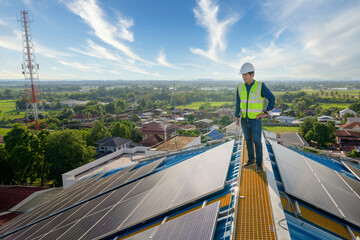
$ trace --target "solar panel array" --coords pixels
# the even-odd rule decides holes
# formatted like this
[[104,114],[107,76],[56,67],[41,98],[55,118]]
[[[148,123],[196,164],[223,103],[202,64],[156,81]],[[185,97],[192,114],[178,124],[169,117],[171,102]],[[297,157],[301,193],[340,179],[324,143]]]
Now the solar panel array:
[[[101,191],[102,195],[98,195],[92,199],[80,203],[76,206],[50,217],[32,225],[7,236],[7,239],[88,239],[115,233],[165,213],[178,207],[201,198],[207,195],[223,189],[231,157],[234,141],[231,141],[164,170],[107,192],[105,191],[132,178],[139,171],[150,173],[158,165],[158,161],[132,171],[127,171],[106,184]],[[93,187],[89,185],[88,189],[80,193],[93,191]],[[68,199],[77,198],[77,195],[68,195]],[[19,224],[9,230],[24,226]],[[150,171],[143,171],[147,167]]]
[[[2,227],[0,230],[0,235],[18,228],[32,223],[56,213],[95,196],[132,180],[134,175],[140,177],[153,171],[163,160],[159,160],[148,164],[138,169],[131,171],[136,165],[131,166],[119,171],[116,173],[105,178],[101,178],[102,174],[94,178],[74,184],[75,185],[65,189],[44,204],[37,208],[20,216]],[[22,232],[31,232],[34,228],[39,229],[37,224],[32,227],[29,227]],[[144,174],[141,175],[137,174],[140,172]]]
[[280,175],[283,181],[285,190],[287,193],[297,198],[307,202],[318,208],[326,211],[360,227],[360,196],[358,193],[360,186],[360,182],[350,178],[314,161],[278,144],[274,143],[272,145]]
[[217,202],[190,213],[150,229],[125,239],[130,240],[142,240],[146,239],[159,240],[169,240],[167,239],[176,240],[185,239],[208,240],[213,239],[216,224],[220,203],[221,202]]
[[220,139],[225,135],[219,131],[215,129],[213,130],[207,134],[205,135],[215,140],[219,140]]
[[358,180],[360,180],[360,169],[356,167],[349,163],[347,163],[343,161],[344,162],[342,162],[349,171],[353,173]]

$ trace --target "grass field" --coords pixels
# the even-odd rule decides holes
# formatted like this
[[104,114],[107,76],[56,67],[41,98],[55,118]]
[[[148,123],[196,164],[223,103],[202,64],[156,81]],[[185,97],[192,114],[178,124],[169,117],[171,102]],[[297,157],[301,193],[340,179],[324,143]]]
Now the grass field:
[[4,128],[0,128],[0,136],[3,136],[7,134],[11,129]]
[[327,109],[333,107],[338,107],[343,109],[347,108],[352,104],[350,103],[321,103],[321,107],[324,107],[322,108]]
[[21,118],[22,118],[25,116],[25,112],[17,112],[16,109],[15,100],[0,100],[0,118],[6,117],[10,119]]
[[217,102],[205,101],[201,101],[199,102],[195,102],[190,104],[178,106],[176,108],[182,109],[187,108],[199,109],[199,108],[201,105],[209,103],[211,107],[215,107],[223,105],[228,103],[230,104],[233,102]]
[[290,127],[274,126],[263,126],[263,129],[269,131],[274,132],[278,134],[294,132],[298,132],[299,128],[300,127]]

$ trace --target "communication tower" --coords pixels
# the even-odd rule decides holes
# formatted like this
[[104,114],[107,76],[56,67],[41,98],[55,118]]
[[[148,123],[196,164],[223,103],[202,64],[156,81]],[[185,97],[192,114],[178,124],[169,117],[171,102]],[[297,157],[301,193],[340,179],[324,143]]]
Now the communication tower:
[[39,66],[36,62],[35,53],[31,34],[30,23],[27,11],[23,10],[21,13],[21,20],[22,34],[23,56],[22,73],[24,74],[25,82],[25,90],[26,106],[27,122],[35,122],[35,129],[39,131],[39,118],[45,118],[45,116],[42,102],[41,91],[39,82],[39,78],[38,74]]

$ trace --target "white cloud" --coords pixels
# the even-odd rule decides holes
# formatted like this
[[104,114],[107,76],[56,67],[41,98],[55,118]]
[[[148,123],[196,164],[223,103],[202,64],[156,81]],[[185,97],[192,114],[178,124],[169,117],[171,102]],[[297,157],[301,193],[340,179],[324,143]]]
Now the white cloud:
[[[6,49],[18,51],[22,51],[23,46],[22,45],[22,39],[21,32],[17,30],[14,30],[13,32],[15,36],[0,36],[0,47],[6,48]],[[35,56],[38,54],[45,56],[50,58],[59,59],[63,57],[71,56],[70,54],[59,51],[54,50],[40,44],[36,42],[33,42],[33,47],[35,51]]]
[[82,70],[88,70],[93,69],[89,66],[78,62],[69,62],[61,60],[58,61],[58,62],[66,66],[68,66]]
[[0,19],[0,25],[6,26],[8,24],[4,23],[6,22]]
[[201,55],[206,57],[214,61],[218,61],[218,54],[226,49],[226,33],[229,27],[233,24],[238,21],[238,16],[229,16],[221,22],[218,18],[219,6],[210,0],[198,0],[197,2],[198,6],[194,10],[195,17],[197,20],[198,24],[206,29],[208,33],[208,49],[206,50],[201,49],[197,48],[190,48],[192,53]]
[[258,70],[257,74],[264,78],[281,79],[347,79],[358,78],[360,75],[360,70],[357,65],[360,61],[360,48],[357,46],[360,41],[360,14],[360,1],[339,2],[334,0],[324,1],[299,0],[290,2],[285,0],[268,0],[262,7],[266,17],[274,28],[280,29],[274,36],[274,38],[260,44],[256,47],[240,52],[238,61],[232,64],[232,66],[239,66],[246,61],[252,61]]
[[147,62],[137,55],[127,46],[118,40],[120,39],[129,41],[133,41],[133,37],[132,33],[127,29],[133,25],[132,20],[128,20],[120,18],[118,22],[118,26],[113,25],[105,20],[104,14],[101,8],[97,4],[96,0],[80,0],[76,1],[68,2],[66,5],[73,13],[78,15],[94,30],[94,34],[101,40],[106,43],[114,47],[124,53],[127,57],[143,62]]
[[182,69],[178,67],[177,67],[174,65],[170,63],[166,60],[166,56],[163,50],[162,49],[159,53],[159,55],[157,59],[157,61],[159,64],[164,66],[167,67],[175,69]]
[[121,57],[114,54],[110,52],[104,47],[94,43],[94,42],[89,39],[87,40],[88,46],[86,50],[87,51],[83,51],[75,48],[69,48],[70,50],[86,55],[100,59],[104,59],[116,61],[120,61],[121,59]]

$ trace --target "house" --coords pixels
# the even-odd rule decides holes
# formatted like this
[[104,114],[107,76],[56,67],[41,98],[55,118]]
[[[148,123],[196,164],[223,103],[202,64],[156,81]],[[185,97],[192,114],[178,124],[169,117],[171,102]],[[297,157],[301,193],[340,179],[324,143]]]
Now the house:
[[275,108],[269,112],[269,116],[272,118],[277,117],[281,115],[281,110],[280,110],[276,108]]
[[162,142],[164,141],[164,139],[157,135],[153,135],[145,139],[144,138],[142,142],[141,141],[141,145],[148,147],[151,147],[157,145]]
[[342,119],[345,115],[346,114],[348,113],[354,116],[355,117],[357,117],[357,113],[354,111],[350,109],[346,108],[346,109],[339,111],[339,114]]
[[277,117],[276,116],[275,120],[280,122],[281,123],[286,123],[291,124],[295,119],[295,117],[281,116]]
[[239,136],[241,131],[242,131],[240,127],[241,126],[236,125],[236,122],[235,121],[233,122],[224,128],[225,130],[226,135],[232,135]]
[[334,121],[334,118],[330,116],[326,116],[325,115],[321,116],[317,118],[318,122],[327,123],[329,121]]
[[352,122],[344,124],[339,127],[340,130],[345,130],[360,131],[360,122]]
[[3,139],[3,136],[0,135],[0,144],[4,144],[5,143]]
[[72,116],[72,120],[76,120],[81,122],[82,123],[90,122],[95,121],[99,118],[100,118],[100,116],[95,114],[91,114],[87,115],[86,113],[82,113],[77,115],[73,117]]
[[358,132],[351,131],[347,130],[337,130],[333,133],[335,133],[336,139],[336,143],[339,144],[339,145],[342,150],[349,151],[353,150],[356,146],[360,146],[360,133]]
[[347,123],[354,122],[360,122],[360,117],[348,117],[347,119]]
[[204,110],[199,110],[195,112],[194,113],[195,117],[198,119],[203,119],[208,117],[208,111]]
[[[149,122],[151,123],[145,124],[143,125],[140,130],[140,134],[142,135],[144,139],[148,138],[148,137],[156,135],[163,139],[168,138],[175,135],[175,126],[171,124],[154,122]],[[166,132],[165,130],[166,128]]]
[[196,128],[196,126],[194,125],[184,125],[180,124],[175,127],[179,130],[181,130],[185,131],[190,130],[195,130]]
[[201,130],[205,130],[210,128],[213,122],[213,120],[207,119],[203,119],[201,120],[195,121],[194,124],[196,127],[197,128]]
[[59,102],[63,105],[67,105],[71,107],[77,106],[81,106],[85,105],[89,102],[91,101],[87,101],[73,100],[66,100]]
[[133,142],[130,140],[125,138],[119,137],[107,137],[95,143],[96,147],[98,152],[106,153],[107,152],[114,152],[119,150],[123,148],[129,148],[129,145]]
[[315,116],[317,114],[316,111],[317,110],[304,110],[304,112],[303,113],[307,116]]

